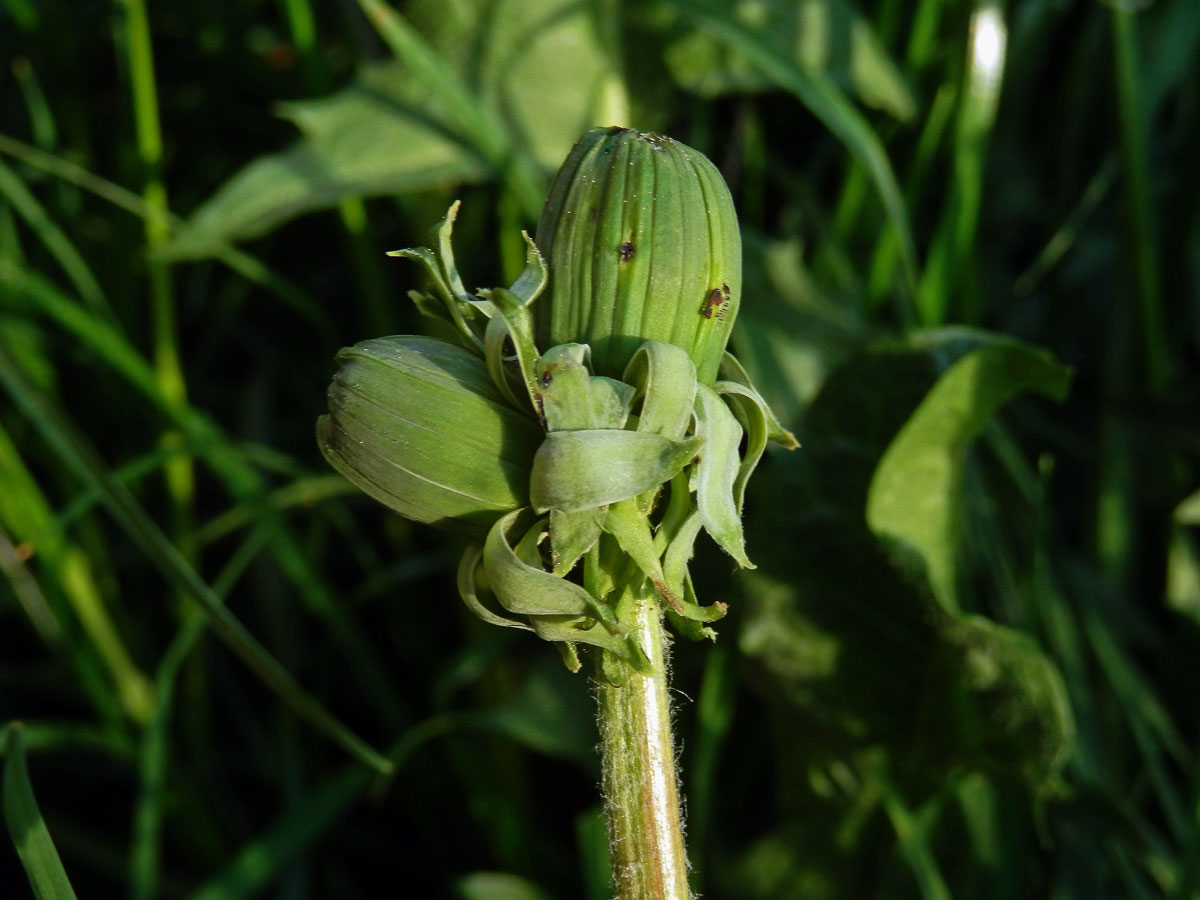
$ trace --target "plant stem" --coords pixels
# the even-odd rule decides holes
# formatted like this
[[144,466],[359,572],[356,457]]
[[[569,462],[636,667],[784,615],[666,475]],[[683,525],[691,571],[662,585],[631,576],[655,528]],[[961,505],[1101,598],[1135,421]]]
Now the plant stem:
[[644,591],[636,597],[636,613],[628,620],[655,671],[650,676],[631,671],[620,687],[600,681],[597,691],[601,736],[603,783],[613,864],[613,879],[617,900],[689,900],[688,869],[683,840],[667,688],[666,651],[660,610],[656,599]]
[[[151,254],[168,243],[170,236],[169,213],[166,187],[162,177],[163,147],[150,27],[144,0],[117,0],[116,6],[122,18],[116,46],[124,51],[130,83],[137,150],[142,169],[143,197],[146,207],[157,214],[145,220],[146,245]],[[188,402],[185,378],[180,358],[175,306],[170,266],[152,256],[146,261],[150,289],[154,363],[157,383],[164,398],[174,406],[185,408]],[[164,467],[173,523],[173,535],[185,557],[193,560],[194,547],[190,546],[195,488],[192,459],[184,452],[185,442],[181,432],[173,430],[162,435],[162,447],[179,454],[169,459]]]

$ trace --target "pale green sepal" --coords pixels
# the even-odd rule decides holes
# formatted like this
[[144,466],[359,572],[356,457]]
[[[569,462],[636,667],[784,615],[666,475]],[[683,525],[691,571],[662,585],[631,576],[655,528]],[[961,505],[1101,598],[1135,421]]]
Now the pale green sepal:
[[[718,621],[727,614],[728,605],[720,601],[716,601],[708,606],[700,605],[690,573],[684,572],[684,588],[682,598],[684,610],[683,615],[690,620],[707,623]],[[715,632],[710,632],[713,640],[715,640]]]
[[457,270],[452,247],[452,235],[453,225],[462,201],[455,200],[448,209],[447,213],[436,229],[439,261],[446,281],[455,299],[463,303],[470,305],[473,300],[468,293]]
[[[698,507],[705,528],[718,544],[744,568],[755,568],[746,557],[741,522],[734,494],[734,488],[740,464],[738,450],[742,434],[741,426],[720,397],[713,389],[699,385],[695,406],[696,436],[706,439],[706,445],[694,471]],[[537,457],[542,453],[540,448],[534,462],[534,473],[537,469]]]
[[531,304],[544,290],[548,281],[548,272],[544,258],[532,239],[527,232],[521,231],[522,236],[526,244],[526,265],[521,274],[509,289],[511,293],[518,297],[526,305]]
[[617,584],[615,574],[617,568],[621,565],[620,548],[612,538],[602,534],[597,542],[584,556],[583,583],[586,589],[595,597],[605,600],[615,589]]
[[[534,343],[532,315],[520,298],[507,289],[495,288],[481,291],[480,295],[491,301],[499,319],[503,321],[513,345],[522,379],[534,408],[540,412],[540,392],[536,378],[536,365],[538,354]],[[499,320],[494,316],[488,327],[488,332],[493,334],[493,324]],[[489,333],[489,344],[494,342]]]
[[732,354],[726,351],[723,356],[719,371],[720,378],[736,383],[752,392],[758,399],[767,421],[767,439],[789,450],[797,449],[801,446],[792,433],[783,427],[766,402],[761,398],[742,365]]
[[635,390],[628,384],[606,376],[592,376],[588,382],[589,399],[589,409],[594,428],[615,429],[623,429],[628,421]]
[[768,439],[768,411],[759,395],[743,385],[729,381],[718,381],[713,386],[725,399],[747,435],[746,447],[742,457],[734,487],[734,494],[738,512],[742,513],[746,486],[765,450]]
[[622,637],[611,633],[599,624],[588,625],[586,620],[573,617],[539,616],[530,620],[537,635],[547,641],[589,644],[606,650],[633,666],[637,671],[649,673],[654,670],[633,635]]
[[693,553],[694,543],[704,522],[698,511],[694,511],[682,524],[671,539],[662,558],[663,571],[668,585],[677,597],[684,594],[684,584],[687,573],[687,564]]
[[553,644],[559,651],[562,657],[565,667],[572,673],[578,673],[582,666],[575,643],[571,641],[557,641]]
[[589,348],[585,344],[569,343],[550,348],[538,358],[535,367],[535,378],[541,397],[541,412],[548,432],[583,430],[599,427],[593,421],[590,408],[588,383],[591,376],[586,364]]
[[509,335],[509,330],[503,319],[497,316],[489,320],[485,333],[483,348],[487,370],[493,382],[508,402],[517,409],[525,408],[524,392],[519,389],[523,386],[523,379],[511,374],[503,352]]
[[667,506],[661,517],[655,536],[655,548],[660,558],[693,513],[689,471],[685,469],[675,475],[670,482]]
[[477,570],[483,556],[482,546],[472,543],[464,553],[460,561],[457,574],[457,584],[460,596],[469,609],[482,620],[490,624],[533,631],[532,627],[523,622],[502,616],[487,608],[478,596],[477,586]]
[[[590,617],[599,620],[608,631],[623,635],[626,630],[617,620],[611,608],[597,600],[583,588],[527,562],[511,544],[508,531],[526,510],[514,511],[498,520],[490,530],[484,545],[483,566],[490,586],[502,607],[512,613],[528,616],[535,631],[542,632],[536,618],[546,616]],[[518,545],[524,544],[527,550],[530,531],[526,531]],[[535,545],[540,526],[535,524],[533,532]]]
[[[535,455],[530,480],[530,494],[533,505],[540,512],[552,509],[571,511],[593,508],[631,498],[670,479],[694,458],[704,445],[703,437],[675,441],[653,434],[605,429],[549,433]],[[736,428],[732,415],[727,413]]]
[[[388,256],[406,258],[416,260],[427,269],[435,289],[450,319],[461,334],[474,346],[481,349],[483,343],[467,321],[465,313],[475,308],[468,297],[456,295],[453,286],[447,282],[436,255],[427,248],[407,248],[388,252]],[[428,298],[428,295],[410,292],[409,296],[416,301],[419,311],[427,315],[437,315],[432,303],[422,302],[418,297]],[[457,273],[451,260],[451,270],[457,278]]]
[[674,628],[683,636],[694,641],[709,640],[715,642],[717,638],[717,632],[704,623],[718,620],[724,616],[727,610],[726,604],[717,601],[707,608],[699,605],[690,576],[685,577],[685,587],[683,601],[685,613],[681,614],[671,610],[666,611]]
[[684,523],[668,547],[663,559],[663,569],[668,585],[681,601],[674,611],[690,620],[705,622],[717,621],[725,615],[727,608],[725,603],[717,602],[707,607],[699,605],[686,564],[693,554],[694,543],[702,526],[702,517],[696,511]]
[[416,307],[420,315],[442,322],[450,323],[445,311],[445,303],[427,293],[411,290],[406,294]]
[[594,546],[602,531],[601,524],[607,510],[603,508],[570,512],[554,509],[550,510],[549,523],[553,569],[553,574],[561,577],[570,572],[578,560]]
[[588,364],[590,350],[587,345],[570,343],[549,348],[537,361],[535,375],[541,397],[543,417],[548,431],[564,431],[598,429],[623,429],[627,421],[633,397],[633,388],[614,379],[590,375]]
[[682,608],[677,593],[670,589],[655,547],[648,519],[639,510],[636,500],[631,499],[610,505],[607,514],[601,523],[604,530],[613,536],[658,592],[670,605],[678,610]]
[[674,345],[656,341],[646,341],[636,352],[624,372],[623,381],[636,387],[635,402],[639,397],[643,399],[637,430],[661,435],[673,439],[684,437],[691,419],[697,383],[695,366],[686,351]]
[[717,638],[717,632],[713,629],[696,620],[677,613],[669,608],[666,612],[668,620],[675,632],[687,639],[696,642],[707,640],[715,642]]

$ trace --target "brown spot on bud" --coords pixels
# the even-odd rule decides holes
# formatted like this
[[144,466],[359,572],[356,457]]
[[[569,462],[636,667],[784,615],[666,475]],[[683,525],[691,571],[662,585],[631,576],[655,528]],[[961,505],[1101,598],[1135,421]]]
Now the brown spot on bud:
[[635,254],[635,248],[632,242],[627,240],[621,244],[618,251],[621,261],[626,262],[632,260]]
[[701,308],[700,313],[705,319],[711,319],[715,312],[720,320],[724,316],[724,310],[728,303],[728,296],[724,294],[720,288],[714,288],[709,294]]

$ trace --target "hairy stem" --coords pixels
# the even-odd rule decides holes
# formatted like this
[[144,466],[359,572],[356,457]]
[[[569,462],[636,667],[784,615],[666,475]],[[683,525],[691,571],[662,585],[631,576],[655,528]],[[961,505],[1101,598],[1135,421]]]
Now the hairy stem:
[[604,790],[613,863],[613,879],[617,900],[690,900],[668,701],[664,634],[657,600],[643,592],[637,599],[636,613],[629,621],[655,670],[651,676],[632,672],[620,687],[601,682],[597,690],[601,736]]

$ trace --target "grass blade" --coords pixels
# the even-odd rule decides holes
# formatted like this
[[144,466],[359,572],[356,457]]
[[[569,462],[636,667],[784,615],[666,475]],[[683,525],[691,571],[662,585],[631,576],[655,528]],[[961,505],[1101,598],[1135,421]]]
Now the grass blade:
[[109,512],[177,591],[193,600],[207,616],[214,631],[259,679],[304,719],[358,759],[381,772],[391,772],[392,764],[342,723],[320,702],[301,688],[294,679],[223,604],[220,599],[184,559],[131,494],[110,473],[89,443],[61,411],[47,398],[30,385],[3,348],[0,348],[0,379],[60,459],[83,483],[99,491]]
[[51,218],[42,205],[11,168],[0,162],[0,193],[26,222],[60,266],[79,295],[90,308],[99,313],[110,313],[109,305],[101,287],[85,261],[64,233]]
[[974,309],[947,310],[950,298],[957,295],[968,298],[968,307],[976,286],[963,278],[972,271],[971,262],[983,200],[983,190],[988,140],[995,121],[1005,60],[1007,29],[1000,4],[993,0],[978,0],[972,15],[953,151],[953,185],[939,230],[929,254],[917,294],[917,307],[923,325],[930,326],[944,323],[948,312],[959,312],[955,319],[974,323],[978,317]]
[[686,3],[681,0],[669,0],[673,6],[716,39],[754,60],[761,70],[776,83],[796,96],[844,145],[869,174],[883,205],[888,220],[897,237],[905,283],[910,293],[915,290],[918,266],[914,240],[908,220],[905,204],[893,168],[880,139],[865,118],[830,79],[821,74],[807,71],[762,35],[744,25],[728,11],[707,0]]
[[[47,315],[91,349],[149,400],[186,436],[188,447],[211,466],[237,500],[261,510],[266,491],[262,478],[245,457],[245,453],[216,424],[194,407],[171,402],[161,394],[152,366],[134,349],[115,324],[101,320],[37,275],[0,261],[0,286],[12,287],[15,296],[24,296],[35,303],[38,311]],[[307,607],[330,623],[332,635],[346,645],[351,664],[364,684],[364,691],[391,727],[397,727],[400,719],[396,694],[388,688],[381,664],[365,639],[319,576],[302,549],[281,522],[276,520],[271,546],[281,568],[296,587]]]
[[6,728],[5,753],[6,757],[3,780],[3,804],[6,823],[37,900],[74,900],[75,894],[41,814],[29,778],[20,723],[13,723]]
[[[134,215],[149,221],[168,224],[172,229],[177,229],[184,223],[167,210],[147,204],[141,197],[119,185],[101,177],[74,163],[0,133],[0,154],[6,154],[65,182],[76,186]],[[247,279],[274,294],[295,309],[324,334],[330,331],[329,318],[309,294],[252,256],[230,246],[213,254],[218,259]]]
[[1151,397],[1161,394],[1170,379],[1170,356],[1165,351],[1169,346],[1162,289],[1162,275],[1157,252],[1158,245],[1152,197],[1149,142],[1150,120],[1141,79],[1140,58],[1135,13],[1113,6],[1112,11],[1112,35],[1117,87],[1121,167],[1124,180],[1126,212],[1142,343],[1142,360],[1146,386]]

